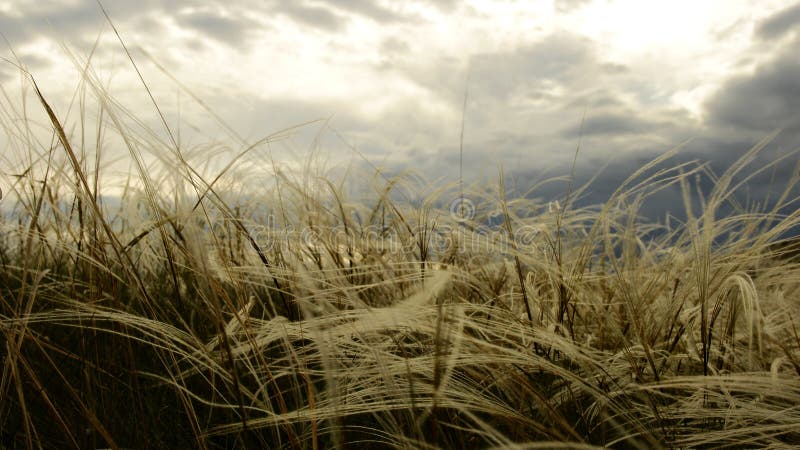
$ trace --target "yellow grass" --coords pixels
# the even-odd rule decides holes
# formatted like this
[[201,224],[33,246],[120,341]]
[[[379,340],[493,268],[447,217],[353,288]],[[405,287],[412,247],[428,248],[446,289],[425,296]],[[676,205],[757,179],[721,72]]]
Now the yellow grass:
[[[4,213],[0,237],[0,322],[2,353],[0,416],[3,448],[145,448],[218,447],[323,448],[353,446],[405,448],[788,447],[800,444],[799,264],[781,254],[780,236],[798,225],[790,184],[774,209],[717,215],[768,138],[720,177],[714,191],[706,195],[702,213],[671,229],[638,219],[637,208],[652,192],[671,186],[682,188],[689,204],[692,178],[704,168],[699,164],[668,165],[677,148],[630,176],[605,204],[583,209],[573,206],[580,189],[566,195],[557,209],[529,198],[507,198],[501,173],[499,188],[474,186],[463,191],[476,210],[466,221],[451,214],[452,185],[430,193],[412,176],[361,175],[372,196],[348,199],[338,180],[285,170],[256,151],[283,134],[245,145],[223,165],[206,164],[214,147],[186,148],[128,120],[132,114],[114,102],[88,68],[80,90],[93,93],[98,133],[113,135],[135,167],[117,205],[105,198],[104,166],[115,150],[103,139],[76,131],[86,117],[58,114],[31,79],[30,87],[47,121],[28,120],[6,96],[1,121],[12,152],[4,158],[15,174],[5,174]],[[399,199],[408,193],[427,195],[419,207]],[[487,216],[500,210],[504,225],[487,227]],[[270,178],[250,192],[242,180]],[[38,140],[42,129],[52,130],[53,143]],[[81,111],[90,103],[88,94],[80,98]]]

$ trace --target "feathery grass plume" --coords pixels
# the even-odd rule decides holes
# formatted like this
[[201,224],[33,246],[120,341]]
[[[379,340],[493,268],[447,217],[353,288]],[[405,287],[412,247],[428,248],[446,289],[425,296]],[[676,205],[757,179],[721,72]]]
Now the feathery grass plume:
[[[26,72],[22,73],[38,109],[5,91],[0,99],[0,123],[8,146],[0,227],[0,325],[3,353],[0,381],[0,426],[4,447],[200,447],[326,448],[353,445],[400,448],[558,448],[791,447],[799,444],[800,354],[799,313],[800,266],[791,233],[799,224],[795,178],[768,207],[746,209],[736,199],[748,177],[786,159],[751,168],[769,136],[719,177],[698,161],[668,165],[678,146],[631,174],[604,204],[582,207],[576,202],[589,187],[573,186],[557,206],[534,198],[539,185],[521,195],[506,192],[502,173],[498,187],[444,185],[434,189],[418,175],[349,172],[341,177],[319,165],[316,146],[297,171],[272,159],[269,148],[297,130],[291,128],[247,144],[226,125],[234,151],[218,143],[189,147],[168,139],[111,96],[90,62],[73,56],[77,71],[76,108],[54,103]],[[687,218],[683,223],[651,224],[638,211],[649,197],[668,188],[682,189]],[[691,181],[700,174],[715,181],[715,189],[699,197]],[[128,160],[131,168],[125,179],[110,177],[110,167]],[[469,215],[451,210],[453,197],[471,202]],[[350,196],[345,186],[354,180],[365,183],[362,197]]]

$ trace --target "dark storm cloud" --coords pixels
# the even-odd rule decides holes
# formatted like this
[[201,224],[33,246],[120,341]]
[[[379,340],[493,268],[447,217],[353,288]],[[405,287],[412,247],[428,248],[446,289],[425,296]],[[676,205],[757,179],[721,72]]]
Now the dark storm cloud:
[[[464,171],[472,179],[496,180],[498,166],[503,165],[508,179],[515,179],[518,186],[531,186],[534,180],[569,174],[584,110],[586,115],[582,136],[583,141],[577,163],[577,184],[583,184],[593,176],[598,176],[581,199],[581,205],[603,203],[626,178],[670,148],[686,142],[685,148],[675,157],[659,166],[665,168],[692,161],[704,162],[713,173],[721,174],[773,129],[784,126],[785,132],[777,137],[737,179],[742,179],[800,145],[800,109],[800,62],[797,42],[786,48],[754,73],[728,80],[706,106],[706,123],[696,123],[686,111],[669,109],[661,99],[665,96],[663,85],[630,69],[607,63],[592,42],[562,33],[510,51],[475,55],[470,61],[470,98],[467,113]],[[736,196],[744,207],[771,199],[794,177],[795,157],[753,178]],[[443,69],[411,74],[412,78],[455,104],[463,97],[463,90],[452,79],[466,78],[456,65]],[[640,213],[650,219],[663,218],[667,212],[678,217],[686,217],[679,187],[674,186],[648,199]],[[458,147],[455,143],[441,146],[441,152],[427,155],[424,168],[435,174],[449,174],[457,163]],[[699,204],[697,191],[708,194],[715,186],[712,176],[702,175],[693,179],[695,207]],[[544,187],[534,195],[549,199],[564,197],[567,183],[554,183]],[[407,167],[420,167],[410,162]]]
[[766,39],[772,39],[780,37],[787,33],[797,29],[800,24],[800,2],[792,6],[784,9],[774,14],[759,24],[756,29],[756,33],[759,38]]
[[[708,104],[707,123],[698,123],[687,111],[673,108],[665,100],[671,88],[647,74],[606,61],[594,43],[563,32],[515,49],[474,55],[467,64],[441,59],[428,67],[398,64],[408,77],[457,110],[461,110],[467,67],[471,68],[464,145],[464,175],[471,180],[497,181],[498,168],[502,165],[508,180],[514,179],[521,192],[537,180],[570,174],[582,115],[586,114],[577,166],[577,185],[598,176],[581,199],[581,205],[602,203],[631,174],[666,151],[692,139],[678,155],[659,167],[666,168],[691,161],[707,162],[713,173],[720,174],[774,128],[770,118],[784,117],[784,126],[790,126],[791,104],[800,104],[792,96],[794,80],[800,80],[793,72],[792,51],[786,51],[775,60],[752,75],[731,80],[721,88],[716,100]],[[459,155],[458,136],[459,124],[457,115],[447,122],[440,119],[436,150],[422,148],[414,156],[397,164],[398,170],[409,168],[452,180],[457,176]],[[793,160],[757,177],[740,191],[741,199],[761,199],[785,186],[792,176]],[[656,195],[646,202],[640,212],[650,219],[663,219],[667,211],[678,217],[685,217],[680,188],[672,187]],[[746,171],[746,175],[772,161],[784,151],[791,150],[792,133],[778,137]],[[568,188],[565,182],[546,185],[533,195],[549,199],[562,198]],[[728,123],[734,116],[724,107],[710,108],[715,101],[717,106],[737,104],[735,110],[751,115],[736,119],[748,126]],[[699,189],[707,195],[714,187],[713,179],[705,175],[698,178]],[[748,111],[753,91],[771,106]],[[419,124],[406,128],[411,135]]]
[[[705,122],[706,130],[705,136],[697,141],[688,156],[708,161],[710,169],[719,174],[728,168],[756,143],[778,129],[782,130],[755,159],[746,175],[767,165],[800,147],[800,61],[797,56],[800,51],[800,36],[796,36],[792,41],[777,49],[773,56],[759,66],[751,73],[736,76],[726,80],[704,106],[707,118]],[[763,203],[775,199],[776,194],[796,176],[795,165],[800,158],[794,155],[756,177],[744,187],[739,197],[742,202]],[[757,30],[757,35],[762,38],[775,38],[784,35],[800,23],[800,4],[779,12],[762,23]]]
[[660,127],[658,122],[640,119],[630,114],[615,113],[607,114],[602,113],[587,118],[583,124],[567,128],[562,133],[563,137],[573,138],[581,136],[610,135],[620,136],[618,135],[641,134],[656,130]]
[[[593,169],[608,163],[611,154],[618,157],[617,167],[634,168],[641,161],[629,159],[634,155],[650,158],[691,136],[693,124],[687,113],[639,103],[658,95],[659,84],[625,67],[605,61],[595,42],[561,31],[538,41],[505,51],[475,54],[466,63],[440,58],[427,67],[399,62],[395,66],[441,101],[460,111],[464,96],[464,83],[469,73],[469,92],[465,121],[465,147],[464,172],[471,177],[496,177],[499,165],[505,167],[508,174],[524,174],[550,170],[551,175],[562,175],[569,172],[584,112],[586,116],[581,137],[583,142],[579,163]],[[459,115],[436,119],[427,127],[439,129],[437,150],[428,150],[423,170],[438,174],[451,174],[458,155],[458,133],[460,122]],[[414,134],[420,124],[407,128],[406,134]],[[615,183],[614,177],[600,179],[601,183]],[[420,167],[410,160],[407,167]]]
[[[800,147],[800,111],[796,108],[800,101],[800,63],[797,59],[800,40],[795,40],[751,73],[735,76],[723,82],[716,94],[710,97],[705,104],[706,119],[702,125],[685,121],[686,126],[659,126],[654,132],[660,133],[677,143],[688,137],[692,138],[681,152],[662,167],[671,167],[689,161],[698,161],[706,165],[708,171],[719,177],[760,141],[779,128],[783,129],[734,179],[738,181],[753,176],[732,197],[736,204],[747,210],[772,207],[778,195],[796,176],[797,155],[791,156],[772,166],[774,162]],[[616,158],[607,171],[599,176],[585,200],[589,203],[601,202],[610,192],[604,186],[618,186],[627,175],[632,173],[646,162],[640,156]],[[680,190],[674,187],[649,200],[641,212],[650,219],[661,217],[667,212],[679,218],[685,218],[685,213]],[[699,203],[699,191],[706,199],[716,185],[713,177],[703,174],[691,179],[695,208]],[[719,217],[735,211],[734,202],[729,202],[722,206]]]
[[[689,185],[693,214],[701,213],[701,195],[705,200],[717,186],[716,177],[720,176],[747,152],[753,146],[754,141],[745,140],[737,141],[698,133],[699,138],[686,144],[679,153],[629,182],[621,192],[625,192],[659,170],[674,169],[680,164],[689,163],[684,172],[705,165],[706,169],[686,178]],[[593,179],[575,202],[576,207],[604,204],[618,188],[637,171],[670,148],[670,146],[644,147],[637,152],[626,156],[594,160],[579,152],[573,187],[582,187]],[[733,192],[729,201],[724,202],[718,211],[717,218],[734,212],[740,207],[748,211],[770,208],[795,174],[797,157],[766,167],[780,156],[768,148],[734,177],[734,185],[748,177],[753,178]],[[657,221],[663,223],[667,215],[682,220],[686,220],[686,210],[680,185],[673,184],[645,199],[637,212],[646,221]],[[509,196],[522,193],[537,180],[569,175],[572,171],[569,163],[543,169],[506,171],[506,176],[518,189]],[[543,185],[528,196],[541,198],[547,201],[564,199],[569,189],[569,180],[563,180]],[[656,186],[663,183],[650,184],[646,191],[653,191]],[[667,175],[677,175],[678,171],[673,170]],[[666,181],[666,176],[660,176],[659,180]]]
[[[595,42],[564,31],[512,49],[470,56],[442,54],[420,58],[412,38],[377,36],[389,79],[400,74],[427,91],[423,96],[400,101],[373,117],[358,117],[351,101],[314,102],[292,98],[257,100],[247,108],[230,100],[230,92],[204,95],[218,113],[249,137],[255,138],[314,119],[334,116],[332,123],[374,165],[397,171],[407,168],[416,169],[434,179],[458,175],[460,114],[465,82],[470,75],[464,147],[464,175],[496,182],[499,164],[523,190],[537,178],[569,174],[584,111],[583,141],[577,164],[578,185],[583,183],[605,166],[582,200],[582,204],[602,203],[627,176],[661,153],[693,136],[695,140],[667,166],[695,159],[706,161],[719,174],[773,128],[784,127],[784,133],[767,149],[755,168],[780,151],[800,147],[800,45],[797,40],[753,73],[728,80],[705,106],[707,120],[703,125],[693,122],[685,112],[664,110],[669,73],[664,75],[664,84],[638,71],[608,62]],[[161,17],[174,18],[177,24],[236,48],[244,46],[259,14],[267,21],[278,14],[305,28],[333,32],[342,30],[355,14],[384,24],[410,19],[371,0],[285,1],[245,4],[233,0],[219,6],[227,9],[225,16],[205,7],[203,2],[181,2],[179,9],[166,0],[103,1],[123,36],[132,31],[143,33],[142,23],[149,23],[146,33],[156,38],[163,33]],[[33,10],[18,18],[0,17],[0,29],[15,46],[43,35],[72,44],[81,40],[91,42],[107,25],[97,6],[89,0],[76,5]],[[764,39],[786,36],[800,23],[800,6],[793,6],[767,19],[758,28],[756,35]],[[650,217],[663,217],[663,212],[683,210],[679,189],[670,189],[647,204],[643,212]],[[787,163],[750,184],[753,197],[766,197],[770,178],[780,187],[792,176],[793,164]],[[564,195],[567,184],[549,184],[536,194],[551,200]],[[449,105],[455,113],[450,115],[420,108],[428,94],[436,106]],[[446,13],[459,7],[461,2],[431,0],[427,2]],[[556,0],[556,7],[563,11],[585,5],[583,0]],[[361,156],[344,147],[335,155],[360,161]],[[0,80],[14,76],[13,68],[0,66]],[[714,185],[705,178],[700,187],[707,193]],[[333,143],[325,142],[325,149],[337,148]]]
[[800,133],[800,58],[800,40],[796,40],[770,61],[758,68],[753,75],[740,76],[732,79],[722,86],[717,93],[707,104],[707,110],[712,124],[726,128],[765,133],[773,129],[782,128],[788,133]]

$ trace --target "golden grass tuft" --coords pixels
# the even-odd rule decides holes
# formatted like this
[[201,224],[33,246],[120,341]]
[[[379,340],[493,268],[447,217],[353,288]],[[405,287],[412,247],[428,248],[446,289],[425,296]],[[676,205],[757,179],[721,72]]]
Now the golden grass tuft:
[[[451,189],[424,192],[425,182],[410,176],[362,176],[371,195],[349,199],[341,181],[308,170],[298,174],[258,155],[285,132],[248,144],[223,164],[208,163],[216,147],[185,148],[149,129],[109,96],[84,60],[77,120],[56,112],[35,82],[31,85],[47,124],[25,117],[6,95],[1,118],[10,150],[0,240],[0,326],[3,352],[0,397],[1,447],[153,448],[216,447],[324,448],[352,446],[406,448],[790,447],[800,444],[800,339],[798,335],[800,272],[792,244],[781,239],[798,225],[798,213],[783,214],[794,205],[794,179],[771,210],[719,212],[741,186],[740,180],[768,139],[757,145],[717,180],[697,216],[689,182],[706,168],[698,162],[667,166],[676,148],[631,175],[603,206],[576,208],[580,187],[555,209],[527,197],[507,199],[502,174],[497,190],[477,186],[463,192],[475,204],[475,215],[464,221],[449,212]],[[649,195],[672,186],[683,190],[689,219],[671,228],[642,221],[637,210]],[[135,167],[114,202],[105,192],[105,161],[113,154],[112,135]],[[488,215],[500,210],[504,225],[487,229]],[[94,119],[87,118],[89,92],[97,100]],[[41,141],[41,128],[52,130],[52,142]],[[401,200],[421,195],[422,203]]]

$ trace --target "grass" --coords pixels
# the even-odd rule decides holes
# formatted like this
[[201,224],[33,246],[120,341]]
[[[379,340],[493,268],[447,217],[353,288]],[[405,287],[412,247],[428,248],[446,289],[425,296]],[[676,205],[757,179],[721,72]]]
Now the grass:
[[[324,448],[353,446],[403,448],[533,448],[790,447],[800,445],[800,338],[798,334],[800,273],[794,244],[781,238],[797,227],[796,199],[795,178],[770,208],[741,208],[735,195],[743,180],[771,166],[750,167],[768,137],[722,175],[697,204],[695,175],[715,176],[701,163],[668,164],[677,147],[630,176],[604,205],[576,208],[584,188],[574,189],[554,208],[527,195],[508,199],[502,174],[497,187],[468,186],[463,193],[475,210],[466,217],[451,213],[452,186],[432,191],[415,175],[357,174],[369,195],[349,199],[343,181],[313,169],[290,171],[265,157],[263,150],[288,132],[245,146],[225,165],[206,164],[217,147],[186,148],[148,128],[110,97],[85,63],[75,112],[58,115],[34,83],[30,91],[44,115],[39,118],[5,94],[1,120],[9,146],[5,160],[15,173],[3,175],[7,187],[0,243],[0,322],[2,353],[0,408],[1,448],[225,448],[229,447]],[[688,219],[668,226],[643,221],[637,210],[648,197],[665,188],[683,192]],[[117,202],[108,201],[104,173],[112,134],[134,166]],[[37,139],[43,129],[52,131],[50,143]]]

